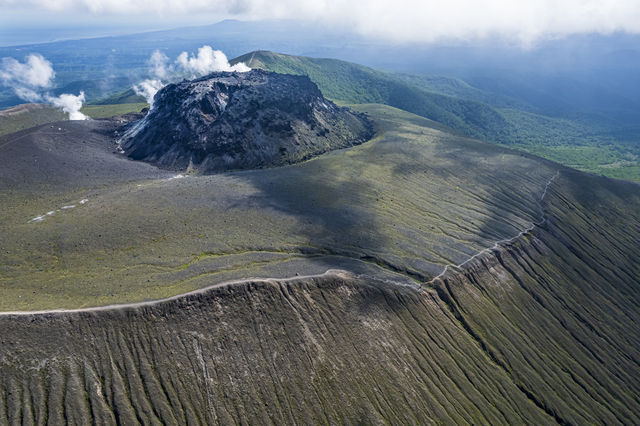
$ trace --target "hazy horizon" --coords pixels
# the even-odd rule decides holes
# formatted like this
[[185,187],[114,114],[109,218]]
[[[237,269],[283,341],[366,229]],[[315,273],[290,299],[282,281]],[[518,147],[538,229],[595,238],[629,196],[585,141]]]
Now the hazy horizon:
[[320,2],[309,0],[294,2],[287,0],[277,0],[267,3],[257,0],[238,1],[218,0],[187,0],[179,2],[164,0],[152,2],[137,0],[108,1],[104,0],[64,0],[53,2],[46,0],[0,0],[0,46],[41,43],[63,39],[90,38],[214,24],[226,19],[257,21],[267,19],[290,19],[306,23],[317,24],[330,30],[349,31],[375,41],[406,43],[439,44],[488,40],[500,40],[528,49],[546,41],[560,39],[573,34],[640,34],[640,3],[629,0],[614,0],[597,3],[581,0],[543,1],[525,0],[515,4],[501,0],[486,0],[480,3],[468,0],[457,0],[444,4],[435,1],[419,2],[408,0],[363,0],[347,3],[330,0]]

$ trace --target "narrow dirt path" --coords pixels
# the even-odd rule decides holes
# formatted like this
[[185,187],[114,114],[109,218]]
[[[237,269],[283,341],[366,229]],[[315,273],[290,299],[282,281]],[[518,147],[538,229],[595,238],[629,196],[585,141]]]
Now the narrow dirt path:
[[[366,278],[380,281],[391,284],[407,286],[406,284],[390,280],[385,280],[364,274],[358,275],[354,275],[347,271],[333,269],[329,269],[324,274],[301,276],[297,276],[286,278],[252,278],[223,282],[189,292],[162,299],[151,301],[126,304],[110,305],[86,308],[74,309],[59,309],[36,311],[14,311],[0,312],[0,316],[15,315],[33,315],[57,313],[67,313],[101,311],[149,306],[151,306],[174,300],[191,295],[204,293],[214,288],[233,285],[245,284],[251,282],[281,282],[294,281],[302,279],[326,277],[327,276],[349,276],[357,278]],[[479,252],[469,258],[460,264],[450,264],[446,265],[441,273],[425,284],[431,284],[440,279],[450,268],[459,269],[466,264],[483,254],[499,248],[500,244],[508,243],[513,241],[546,222],[545,214],[541,204],[547,193],[548,187],[559,174],[559,170],[546,184],[543,194],[537,202],[541,217],[541,222],[533,222],[531,226],[511,238],[496,241],[494,245]],[[416,290],[420,286],[416,283]]]
[[536,202],[541,215],[541,222],[533,222],[532,225],[515,236],[511,238],[496,241],[494,245],[479,252],[469,258],[460,264],[449,264],[445,266],[443,271],[437,276],[427,283],[431,284],[440,279],[451,268],[459,269],[466,264],[483,254],[499,248],[500,244],[509,243],[519,238],[525,234],[533,230],[537,226],[539,226],[546,222],[545,214],[541,204],[545,197],[549,186],[555,178],[560,174],[559,171],[547,182],[543,193],[539,200]]

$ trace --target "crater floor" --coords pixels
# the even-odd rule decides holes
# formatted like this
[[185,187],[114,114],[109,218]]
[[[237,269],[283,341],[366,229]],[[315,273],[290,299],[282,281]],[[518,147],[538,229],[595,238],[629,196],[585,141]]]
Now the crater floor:
[[464,137],[436,123],[386,106],[358,106],[374,120],[378,136],[363,145],[333,152],[307,162],[286,167],[201,176],[172,174],[114,153],[113,123],[89,122],[66,122],[38,127],[0,139],[0,189],[3,202],[0,208],[0,284],[7,292],[0,302],[1,310],[34,310],[73,308],[135,302],[172,296],[219,282],[250,277],[289,277],[299,274],[319,273],[357,263],[366,268],[374,265],[424,283],[441,274],[447,264],[457,264],[540,221],[539,201],[550,179],[559,172],[557,164]]

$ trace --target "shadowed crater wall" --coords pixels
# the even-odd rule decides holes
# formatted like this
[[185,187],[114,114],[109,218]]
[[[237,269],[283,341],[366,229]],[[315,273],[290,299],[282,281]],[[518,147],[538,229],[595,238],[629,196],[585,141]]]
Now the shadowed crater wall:
[[207,173],[219,171],[281,166],[302,161],[331,150],[357,145],[370,139],[373,134],[372,126],[365,116],[337,106],[324,98],[315,83],[305,76],[284,75],[256,70],[245,73],[218,72],[199,79],[168,85],[156,94],[153,107],[147,117],[130,129],[120,142],[123,150],[132,159],[146,161],[165,168],[184,170],[191,168]]
[[153,306],[106,311],[2,317],[2,355],[0,362],[0,424],[114,424],[223,425],[242,424],[287,425],[300,424],[431,424],[433,420],[448,424],[554,424],[553,420],[518,391],[501,369],[491,364],[476,342],[468,336],[433,291],[422,292],[401,286],[386,285],[341,274],[332,274],[321,277],[277,282],[254,282],[224,287]]

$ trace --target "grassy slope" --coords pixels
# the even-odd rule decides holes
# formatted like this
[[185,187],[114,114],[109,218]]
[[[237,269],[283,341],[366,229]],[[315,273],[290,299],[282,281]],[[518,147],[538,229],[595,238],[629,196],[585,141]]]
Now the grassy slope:
[[562,116],[545,116],[524,102],[501,95],[476,89],[457,79],[441,77],[425,77],[390,74],[342,61],[299,57],[260,51],[244,55],[231,62],[251,62],[251,67],[267,69],[276,72],[308,75],[316,83],[327,97],[353,103],[364,103],[373,102],[387,104],[442,123],[468,135],[487,141],[501,143],[520,150],[533,153],[580,170],[612,177],[636,180],[640,180],[640,167],[637,162],[640,151],[638,147],[638,132],[631,129],[619,133],[620,124],[597,114],[577,114]]
[[135,104],[146,103],[145,98],[139,95],[136,95],[133,89],[129,89],[122,92],[117,93],[105,98],[98,99],[88,102],[87,105],[104,105],[127,104]]
[[0,136],[31,128],[40,125],[60,121],[66,119],[65,115],[61,110],[42,104],[23,104],[0,112]]
[[[0,303],[0,309],[35,309],[109,304],[169,296],[202,287],[205,283],[249,276],[286,276],[295,274],[298,260],[330,265],[334,256],[376,262],[391,270],[403,271],[422,282],[439,273],[448,262],[462,262],[466,257],[527,227],[539,215],[535,201],[556,169],[554,165],[498,146],[439,131],[443,125],[382,105],[360,106],[375,118],[380,137],[360,146],[289,167],[168,180],[145,165],[114,155],[111,138],[100,139],[97,132],[82,133],[76,140],[67,135],[92,123],[69,123],[61,133],[22,135],[19,143],[27,150],[2,167],[6,184],[0,188],[4,200],[0,223],[1,246],[18,249],[1,255],[2,286],[13,289]],[[26,223],[30,219],[66,205],[76,205],[75,209],[61,210],[40,223]],[[42,172],[31,176],[22,172],[36,159]],[[85,172],[87,160],[93,165],[91,173]],[[136,173],[137,180],[121,180]],[[17,148],[9,142],[2,150]],[[90,201],[83,205],[77,204],[85,197]]]
[[484,90],[478,89],[455,77],[439,76],[429,76],[397,73],[393,75],[401,80],[409,83],[429,92],[469,100],[473,100],[478,101],[496,108],[514,108],[526,111],[532,112],[536,109],[526,102],[519,99],[499,94]]
[[[2,310],[73,307],[150,299],[182,293],[233,278],[321,273],[336,266],[364,275],[359,279],[347,276],[230,286],[146,308],[43,316],[0,316],[0,422],[76,421],[85,424],[92,417],[105,423],[158,422],[178,424],[197,420],[210,424],[249,423],[380,423],[423,424],[433,421],[448,424],[637,424],[640,332],[638,278],[640,189],[635,185],[589,176],[536,158],[446,132],[442,125],[383,105],[360,105],[377,123],[378,139],[291,167],[169,180],[148,166],[112,156],[107,122],[74,140],[72,132],[97,123],[63,123],[60,131],[46,126],[19,133],[19,140],[0,139],[3,163],[0,218]],[[542,204],[550,222],[496,252],[488,253],[419,291],[405,284],[427,280],[449,262],[458,262],[540,219],[536,201],[559,166],[560,171]],[[38,223],[26,223],[30,215],[73,204]],[[38,174],[18,175],[26,162],[39,161]],[[94,166],[90,175],[73,163],[75,157]],[[24,158],[17,154],[18,144],[25,145]]]
[[79,111],[93,119],[101,118],[105,118],[119,115],[123,115],[132,112],[140,112],[143,108],[147,108],[150,106],[145,102],[141,102],[137,103],[107,104],[86,105]]
[[[41,421],[88,423],[92,417],[108,424],[119,423],[296,424],[569,424],[638,425],[640,361],[639,222],[640,190],[637,185],[587,175],[561,166],[542,204],[550,221],[500,250],[482,255],[463,269],[419,290],[399,275],[373,267],[371,261],[423,281],[451,260],[457,262],[539,218],[536,202],[556,166],[547,161],[432,129],[443,126],[383,105],[364,105],[380,130],[380,138],[358,147],[329,154],[303,164],[276,169],[180,179],[148,179],[94,183],[87,189],[77,175],[73,189],[58,181],[54,190],[16,182],[11,190],[2,189],[1,246],[13,252],[2,259],[3,309],[67,307],[160,297],[238,277],[307,275],[340,266],[366,275],[249,283],[219,288],[155,306],[98,312],[0,317],[0,422],[29,424]],[[91,201],[35,224],[24,224],[29,211],[86,197]],[[104,157],[97,157],[95,169],[116,167]]]
[[[214,290],[206,294],[145,309],[50,316],[45,322],[27,317],[0,318],[3,357],[0,361],[0,422],[9,423],[24,419],[23,424],[40,422],[89,424],[92,420],[105,424],[206,424],[210,425],[251,424],[279,425],[290,424],[393,424],[414,425],[435,424],[456,425],[552,425],[555,421],[517,389],[505,372],[492,363],[473,338],[468,335],[434,292],[417,292],[361,279],[334,277],[285,282],[259,282]],[[36,362],[39,369],[19,368]]]
[[[28,129],[44,124],[68,120],[68,115],[59,109],[43,104],[24,104],[0,112],[0,136]],[[149,106],[145,101],[141,103],[107,104],[91,105],[86,105],[79,111],[93,119],[100,118],[105,118],[132,112],[138,112],[142,109]]]
[[389,105],[431,119],[474,137],[493,140],[492,134],[499,134],[500,129],[508,126],[503,117],[494,109],[479,102],[462,100],[419,90],[414,86],[395,78],[390,74],[347,62],[331,59],[319,59],[291,56],[262,51],[248,54],[235,59],[231,63],[241,62],[250,63],[249,67],[266,69],[275,72],[293,74],[306,74],[317,84],[326,97],[350,103],[377,103]]
[[530,393],[535,401],[562,424],[638,424],[637,396],[640,389],[640,352],[640,313],[639,309],[640,251],[636,242],[639,236],[638,217],[640,193],[638,185],[564,171],[550,188],[549,196],[544,203],[550,222],[525,239],[521,239],[508,250],[478,263],[464,273],[449,277],[439,288],[439,292],[468,330],[487,351],[495,362],[506,370],[520,389]]
[[[350,103],[384,103],[435,120],[466,134],[484,140],[504,144],[517,149],[538,155],[583,171],[621,179],[640,181],[638,131],[596,114],[577,113],[551,116],[542,114],[535,108],[521,100],[475,88],[456,78],[420,76],[387,73],[350,63],[331,59],[318,59],[290,56],[260,51],[242,56],[231,62],[252,61],[251,66],[284,73],[307,74],[316,82],[328,97]],[[130,89],[103,99],[93,100],[87,104],[98,105],[135,104],[131,111],[145,100]],[[0,123],[7,134],[12,129],[23,129],[25,124]],[[106,117],[109,113],[85,107],[91,117]],[[75,90],[86,82],[89,91],[95,81],[75,82],[69,87]],[[36,124],[53,121],[42,117],[35,117],[30,120]],[[107,112],[116,107],[108,107]]]

